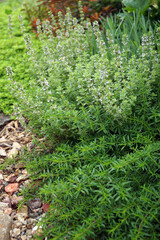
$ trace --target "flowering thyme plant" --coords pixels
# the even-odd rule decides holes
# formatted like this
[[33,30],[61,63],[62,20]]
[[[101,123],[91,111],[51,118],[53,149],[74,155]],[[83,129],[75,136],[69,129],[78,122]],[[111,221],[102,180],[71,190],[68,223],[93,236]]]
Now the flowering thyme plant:
[[[108,30],[106,33],[106,38],[108,42],[107,48],[97,22],[94,21],[93,28],[89,21],[84,21],[82,10],[81,15],[83,24],[78,24],[76,19],[72,17],[69,9],[64,19],[60,11],[59,16],[61,27],[57,32],[57,36],[53,37],[49,21],[45,21],[42,26],[37,25],[37,28],[42,48],[42,52],[36,52],[32,45],[29,35],[24,35],[25,43],[28,51],[29,59],[35,67],[32,69],[35,80],[30,82],[33,91],[26,94],[25,90],[20,90],[21,114],[29,118],[33,128],[38,127],[41,132],[49,137],[58,134],[65,138],[78,135],[83,137],[91,131],[92,133],[99,131],[105,132],[111,121],[116,121],[123,122],[130,116],[135,105],[138,101],[140,107],[149,103],[155,97],[150,94],[156,78],[156,71],[159,65],[159,54],[156,49],[155,44],[155,38],[151,31],[142,37],[141,44],[137,50],[137,56],[128,54],[128,37],[123,35],[121,48],[117,44],[113,42],[112,36]],[[93,54],[91,46],[93,42],[89,41],[94,37],[96,40],[97,53]],[[56,21],[52,15],[52,25],[56,25]],[[159,37],[157,32],[157,41],[159,41]]]
[[[8,69],[8,73],[13,86],[13,91],[18,99],[17,112],[28,119],[30,127],[39,135],[46,136],[55,148],[50,154],[37,156],[31,154],[22,157],[32,175],[33,179],[44,179],[38,195],[51,205],[42,222],[43,236],[37,236],[37,239],[68,239],[80,240],[87,239],[103,240],[114,239],[118,240],[149,239],[160,239],[159,224],[159,195],[160,187],[159,183],[160,113],[160,28],[157,28],[155,34],[151,31],[147,31],[138,40],[139,44],[133,50],[129,46],[129,31],[122,35],[121,42],[116,42],[112,33],[107,30],[105,38],[97,22],[91,25],[89,21],[85,20],[81,9],[81,24],[78,24],[77,19],[72,18],[69,9],[64,19],[60,12],[59,19],[60,27],[55,38],[52,34],[52,30],[48,21],[44,21],[42,26],[37,23],[37,29],[39,36],[39,43],[38,48],[33,46],[29,35],[23,35],[28,52],[28,58],[31,63],[30,74],[31,72],[30,90],[20,88],[14,80],[12,69]],[[52,15],[52,26],[57,28],[55,19]]]

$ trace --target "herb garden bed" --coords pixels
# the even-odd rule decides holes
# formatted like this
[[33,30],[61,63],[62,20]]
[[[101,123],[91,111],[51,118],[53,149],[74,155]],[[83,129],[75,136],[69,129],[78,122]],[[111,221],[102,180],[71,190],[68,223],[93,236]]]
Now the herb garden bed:
[[25,84],[21,85],[13,66],[7,66],[8,81],[12,87],[11,91],[16,101],[14,112],[22,124],[26,125],[27,129],[35,134],[34,144],[38,144],[36,138],[46,138],[39,146],[44,151],[37,151],[35,147],[30,151],[25,151],[18,159],[24,164],[30,175],[33,182],[40,180],[39,189],[26,188],[21,191],[26,203],[36,198],[48,204],[47,212],[40,222],[41,234],[36,239],[46,239],[101,240],[112,240],[159,239],[160,200],[159,196],[160,188],[159,174],[160,144],[160,54],[160,29],[159,22],[153,22],[140,12],[123,12],[120,18],[115,17],[108,18],[102,22],[103,30],[100,30],[98,21],[91,24],[89,20],[85,19],[81,5],[79,3],[79,13],[80,19],[74,18],[68,8],[65,18],[60,12],[58,22],[51,13],[49,20],[41,21],[37,19],[37,40],[32,42],[32,37],[26,30],[23,34],[27,53],[23,62],[27,69],[27,76]]

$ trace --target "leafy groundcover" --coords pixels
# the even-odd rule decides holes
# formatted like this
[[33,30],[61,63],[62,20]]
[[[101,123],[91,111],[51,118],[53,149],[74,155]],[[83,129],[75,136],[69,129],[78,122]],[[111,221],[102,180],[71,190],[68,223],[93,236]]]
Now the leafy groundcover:
[[[13,106],[16,101],[16,97],[12,95],[11,90],[12,88],[8,79],[6,68],[10,66],[14,69],[14,77],[16,80],[18,82],[26,88],[29,86],[30,76],[28,73],[29,64],[26,57],[27,53],[23,39],[23,35],[21,31],[20,26],[19,16],[24,15],[21,9],[21,1],[10,0],[0,2],[0,7],[1,11],[0,16],[0,53],[1,51],[0,58],[0,63],[1,61],[0,68],[0,112],[2,111],[7,114],[13,113]],[[29,22],[25,19],[23,23],[25,27],[25,31],[26,33],[31,30],[31,26],[29,26]],[[25,65],[24,63],[25,60]]]

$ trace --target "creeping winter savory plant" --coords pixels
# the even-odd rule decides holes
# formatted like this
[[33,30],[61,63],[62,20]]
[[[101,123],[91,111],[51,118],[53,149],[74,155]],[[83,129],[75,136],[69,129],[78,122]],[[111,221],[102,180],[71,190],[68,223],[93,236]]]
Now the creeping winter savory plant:
[[[50,239],[72,239],[76,240],[87,239],[113,239],[117,240],[144,239],[160,239],[159,227],[160,207],[158,194],[160,190],[159,179],[159,152],[160,146],[159,137],[160,117],[159,113],[160,107],[160,28],[156,28],[156,34],[148,30],[139,41],[136,53],[129,48],[130,44],[129,33],[121,36],[121,44],[114,42],[112,34],[108,31],[101,33],[97,21],[91,26],[90,22],[84,19],[81,10],[81,25],[76,18],[72,18],[69,9],[64,19],[59,12],[60,29],[57,25],[53,15],[51,24],[46,20],[41,27],[37,22],[37,29],[39,36],[39,48],[33,48],[29,34],[23,35],[26,45],[31,66],[31,87],[29,91],[20,87],[14,80],[12,69],[8,68],[8,73],[13,83],[13,92],[19,100],[16,111],[28,119],[30,127],[38,134],[48,138],[55,148],[53,153],[42,157],[29,156],[23,157],[34,179],[44,178],[39,195],[50,203],[50,212],[46,214],[42,224],[44,236],[36,239],[41,239],[46,236]],[[53,38],[52,29],[57,29],[57,35]]]

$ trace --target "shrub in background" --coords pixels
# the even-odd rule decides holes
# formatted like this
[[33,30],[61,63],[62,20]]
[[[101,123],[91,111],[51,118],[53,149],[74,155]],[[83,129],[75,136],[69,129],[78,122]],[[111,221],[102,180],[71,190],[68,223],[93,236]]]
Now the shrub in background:
[[112,14],[117,13],[122,10],[122,5],[121,0],[108,0],[100,1],[102,0],[99,0],[95,1],[90,1],[89,5],[90,5],[91,8],[95,10],[95,12],[99,14],[99,17],[103,16],[104,17],[110,16],[111,12]]
[[137,10],[143,14],[149,15],[151,19],[155,20],[159,20],[160,14],[160,1],[158,0],[133,0],[135,1],[131,0],[122,0],[122,2],[124,5],[127,11],[132,12],[136,10]]
[[[64,16],[66,13],[67,7],[71,8],[72,15],[78,19],[80,19],[80,15],[78,9],[78,0],[62,0],[64,1],[58,0],[52,0],[48,1],[44,0],[33,0],[35,1],[28,0],[24,0],[23,3],[23,10],[27,13],[27,17],[31,22],[32,28],[33,26],[33,31],[36,32],[36,23],[39,18],[42,22],[45,18],[46,19],[50,20],[50,11],[55,17],[57,21],[58,19],[58,13],[60,10]],[[122,7],[121,2],[120,0],[112,1],[104,0],[106,1],[100,1],[82,0],[83,10],[85,17],[86,18],[90,18],[91,22],[98,20],[101,16],[105,17],[110,15],[111,13],[115,13],[119,11]]]
[[[159,193],[160,189],[159,180],[159,154],[160,144],[159,140],[160,118],[159,112],[160,108],[160,28],[157,28],[155,33],[145,28],[142,37],[137,34],[138,42],[133,51],[130,42],[130,29],[120,35],[120,42],[113,32],[105,30],[106,38],[100,30],[97,21],[92,27],[89,21],[84,20],[83,12],[81,8],[81,25],[77,23],[77,19],[72,17],[69,9],[64,19],[60,12],[59,21],[60,26],[54,38],[52,32],[52,27],[57,27],[56,20],[52,15],[52,25],[47,20],[42,25],[38,24],[37,29],[42,48],[41,52],[36,52],[28,34],[24,35],[29,58],[32,63],[32,88],[28,92],[15,81],[11,68],[7,69],[14,86],[14,90],[19,101],[17,112],[28,119],[30,128],[40,136],[45,136],[52,145],[50,149],[51,153],[40,157],[34,154],[23,156],[23,161],[27,164],[33,179],[42,179],[42,184],[40,189],[39,196],[50,204],[50,209],[42,222],[44,236],[37,236],[37,239],[41,239],[45,236],[49,239],[127,239],[160,239],[159,224]],[[136,25],[140,30],[143,26]]]
[[[160,0],[139,0],[135,1],[129,0],[93,0],[95,1],[89,0],[82,0],[83,10],[86,18],[90,18],[91,22],[97,20],[99,21],[102,17],[107,19],[107,17],[116,13],[122,12],[122,8],[128,12],[138,11],[146,16],[149,16],[151,20],[156,21],[154,20],[159,20],[160,10]],[[61,11],[65,16],[67,7],[71,9],[73,15],[79,19],[80,17],[78,9],[78,0],[75,1],[71,0],[62,0],[64,1],[56,0],[33,0],[35,1],[27,0],[23,0],[23,10],[27,13],[27,17],[31,22],[32,27],[34,32],[36,32],[36,23],[39,18],[42,21],[47,18],[50,22],[50,11],[56,18],[58,21],[58,12]]]

